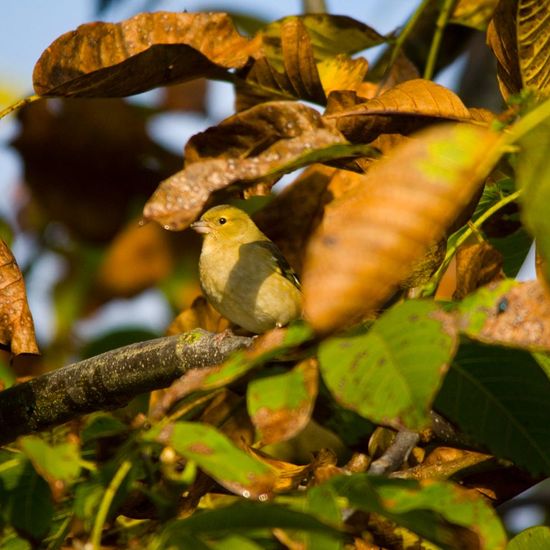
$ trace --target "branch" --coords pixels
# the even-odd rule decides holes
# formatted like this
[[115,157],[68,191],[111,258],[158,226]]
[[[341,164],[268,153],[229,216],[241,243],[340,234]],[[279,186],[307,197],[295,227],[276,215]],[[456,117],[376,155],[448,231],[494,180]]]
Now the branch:
[[227,337],[221,340],[215,334],[199,329],[182,334],[143,342],[119,348],[56,370],[0,392],[0,446],[12,441],[18,436],[50,428],[84,414],[96,411],[122,407],[138,394],[166,387],[189,370],[212,366],[222,362],[234,351],[248,346],[253,339],[246,337]]
[[402,430],[397,432],[394,442],[390,446],[381,457],[371,463],[367,473],[374,475],[381,475],[393,472],[399,468],[407,459],[412,450],[419,441],[420,437],[417,433],[406,430]]

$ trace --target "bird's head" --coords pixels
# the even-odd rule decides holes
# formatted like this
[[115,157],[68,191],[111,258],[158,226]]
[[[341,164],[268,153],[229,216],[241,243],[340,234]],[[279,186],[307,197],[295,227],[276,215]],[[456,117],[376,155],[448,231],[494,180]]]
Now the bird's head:
[[220,240],[224,240],[237,241],[243,243],[266,239],[248,215],[247,213],[235,207],[228,205],[220,205],[210,209],[203,214],[199,220],[191,224],[191,228],[200,234]]

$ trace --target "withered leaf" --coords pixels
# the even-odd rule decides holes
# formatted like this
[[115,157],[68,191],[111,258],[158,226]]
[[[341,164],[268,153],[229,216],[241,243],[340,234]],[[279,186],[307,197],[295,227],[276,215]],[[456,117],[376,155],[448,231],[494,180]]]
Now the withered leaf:
[[453,300],[460,300],[473,291],[480,287],[497,280],[504,278],[504,274],[502,270],[503,260],[501,253],[485,241],[484,242],[471,244],[460,247],[456,256],[456,288],[453,294]]
[[0,240],[0,348],[8,350],[17,355],[23,353],[37,354],[39,352],[35,337],[33,321],[27,302],[24,281],[16,261],[5,241]]
[[325,118],[335,120],[337,127],[350,141],[367,143],[373,140],[381,133],[394,133],[407,134],[438,120],[472,121],[472,116],[457,95],[451,91],[431,81],[422,79],[414,79],[400,83],[374,98],[364,101],[352,92],[333,92],[329,97]]
[[196,328],[202,328],[209,331],[219,333],[230,327],[230,322],[223,317],[215,310],[208,303],[203,296],[199,296],[193,302],[191,306],[179,314],[168,327],[167,332],[168,335],[183,333]]
[[447,124],[425,130],[378,162],[369,171],[366,184],[344,198],[328,213],[308,246],[303,275],[304,305],[306,317],[318,331],[332,330],[374,311],[388,299],[402,280],[406,278],[415,262],[425,254],[428,247],[442,237],[447,229],[468,204],[502,153],[498,134],[483,128],[465,124]]
[[201,77],[213,77],[228,69],[244,67],[249,57],[249,41],[237,32],[230,17],[224,13],[187,13],[158,12],[154,13],[142,13],[119,23],[94,22],[82,25],[76,30],[66,33],[53,42],[43,53],[36,64],[33,75],[33,82],[36,93],[43,96],[88,97],[117,97],[135,94],[157,87]]
[[311,418],[318,387],[318,368],[316,359],[310,358],[299,363],[295,368],[288,372],[270,377],[254,380],[249,384],[247,394],[247,401],[250,417],[259,434],[262,444],[266,445],[290,439],[303,430]]
[[[145,205],[144,217],[162,224],[166,229],[177,230],[186,228],[200,213],[213,192],[237,183],[250,184],[263,178],[280,175],[314,162],[321,162],[344,156],[353,156],[362,152],[361,146],[350,145],[340,133],[322,120],[321,116],[311,109],[311,125],[296,137],[280,140],[264,148],[260,145],[254,156],[231,158],[216,158],[190,164],[184,169],[163,182]],[[274,102],[262,105],[262,112],[268,117],[289,116],[288,124],[292,125],[292,111],[305,109],[299,104]]]
[[521,283],[508,279],[506,280],[489,284],[466,298],[460,305],[458,314],[460,327],[468,336],[486,343],[517,347],[537,351],[550,351],[550,298],[541,283],[537,281]]

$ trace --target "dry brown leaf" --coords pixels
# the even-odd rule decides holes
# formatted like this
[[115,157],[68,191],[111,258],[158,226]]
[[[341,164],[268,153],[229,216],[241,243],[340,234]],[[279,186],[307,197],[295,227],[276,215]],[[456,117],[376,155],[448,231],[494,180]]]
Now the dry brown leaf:
[[[332,156],[341,157],[343,150],[332,146],[347,146],[347,142],[339,132],[326,123],[315,110],[310,109],[310,129],[303,128],[296,137],[281,139],[267,146],[260,144],[254,156],[231,158],[216,158],[190,164],[184,169],[161,183],[144,208],[144,217],[148,220],[154,220],[170,230],[178,230],[186,228],[200,213],[213,192],[223,189],[234,183],[252,183],[264,178],[282,174],[293,170],[305,164],[328,159]],[[289,127],[293,125],[293,113],[302,113],[307,107],[296,103],[280,102],[266,103],[256,108],[268,118],[273,119],[288,115],[287,123]]]
[[414,265],[426,252],[429,246],[441,238],[478,191],[482,183],[502,153],[498,134],[483,128],[466,124],[437,125],[420,133],[371,168],[363,186],[343,199],[327,214],[308,246],[303,275],[304,303],[305,316],[318,332],[333,330],[375,311],[389,298]]
[[501,253],[493,247],[488,242],[480,242],[467,245],[460,247],[456,256],[456,288],[453,294],[453,300],[460,300],[470,293],[478,288],[487,284],[504,278],[504,274],[502,270],[503,260]]
[[0,348],[9,350],[15,355],[25,353],[38,354],[39,350],[36,342],[32,317],[27,303],[24,280],[14,257],[6,243],[0,239]]
[[196,328],[201,328],[208,331],[219,333],[229,328],[230,322],[219,314],[206,300],[203,296],[198,296],[189,308],[180,313],[172,322],[167,329],[167,335],[180,334]]
[[245,66],[249,56],[249,42],[237,32],[229,15],[222,13],[155,12],[151,13],[142,13],[119,23],[109,23],[97,22],[81,25],[77,30],[66,33],[53,42],[42,54],[34,69],[33,80],[36,93],[45,96],[86,97],[117,97],[135,94],[160,86],[206,76],[213,78],[218,72]]
[[125,297],[130,297],[154,285],[169,275],[173,268],[174,260],[173,251],[169,243],[168,234],[155,224],[140,225],[134,220],[118,234],[109,247],[98,270],[96,277],[96,283],[102,295]]
[[472,116],[457,95],[451,91],[431,81],[422,79],[415,79],[400,83],[378,96],[363,102],[352,92],[333,92],[329,97],[325,118],[336,121],[337,128],[352,142],[370,142],[383,133],[392,133],[407,134],[438,120],[473,121]]
[[80,239],[103,242],[108,241],[126,224],[135,201],[142,201],[152,193],[159,181],[181,168],[181,156],[169,153],[153,141],[147,133],[147,120],[141,109],[119,99],[90,100],[85,101],[69,100],[43,101],[29,105],[19,113],[21,131],[12,144],[23,157],[26,182],[31,190],[33,199],[43,212],[44,224],[56,221],[63,223]]

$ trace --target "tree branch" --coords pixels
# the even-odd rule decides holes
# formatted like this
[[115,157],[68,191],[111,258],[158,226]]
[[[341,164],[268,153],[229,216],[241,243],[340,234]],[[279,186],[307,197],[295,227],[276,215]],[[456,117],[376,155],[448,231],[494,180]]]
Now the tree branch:
[[50,428],[84,414],[95,411],[122,407],[138,394],[166,387],[189,370],[211,366],[223,362],[233,351],[246,347],[252,342],[252,338],[235,336],[217,340],[215,334],[199,329],[182,334],[143,342],[119,348],[56,370],[0,392],[0,445],[13,441],[18,436]]
[[393,472],[399,468],[408,457],[412,450],[419,441],[420,437],[417,433],[406,430],[402,430],[397,432],[395,440],[381,457],[371,463],[367,473],[374,475],[381,475]]

